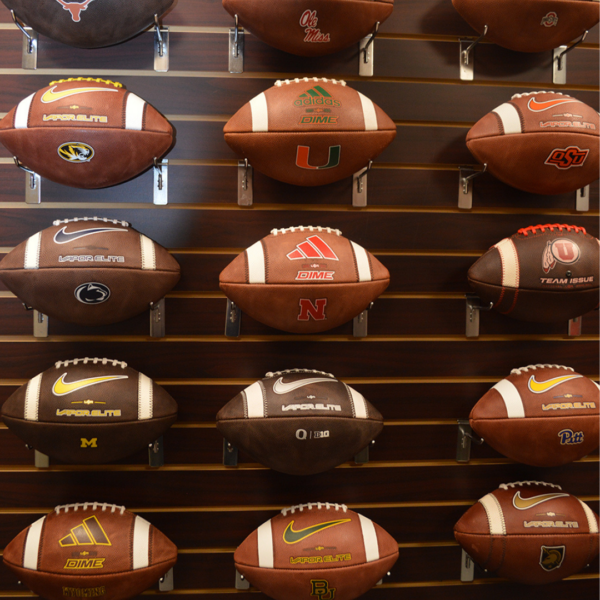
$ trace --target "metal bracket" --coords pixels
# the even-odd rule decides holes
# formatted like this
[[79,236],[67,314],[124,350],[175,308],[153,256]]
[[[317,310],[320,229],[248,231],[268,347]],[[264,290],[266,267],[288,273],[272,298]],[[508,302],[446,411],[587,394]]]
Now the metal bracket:
[[245,38],[243,28],[239,27],[238,15],[235,15],[235,27],[229,29],[229,51],[228,68],[230,73],[244,73],[244,58]]
[[226,317],[225,330],[225,336],[234,338],[238,338],[240,336],[242,311],[235,303],[228,298],[227,301]]
[[223,441],[223,465],[226,466],[236,467],[238,464],[238,448],[230,443],[225,438]]
[[161,436],[152,443],[148,445],[149,466],[154,468],[158,468],[164,466],[164,447],[163,436]]
[[159,579],[159,591],[164,592],[168,592],[173,591],[174,587],[174,573],[173,567]]
[[354,460],[355,464],[367,464],[369,461],[369,451],[370,445],[375,443],[374,439],[373,441],[354,456]]
[[252,206],[253,202],[253,168],[248,161],[248,159],[238,161],[238,206]]
[[37,69],[38,43],[38,33],[17,19],[14,10],[11,10],[11,16],[15,24],[22,32],[24,34],[22,46],[22,68],[25,69],[33,70]]
[[[473,41],[472,38],[459,38],[459,50],[460,76],[460,80],[465,81],[472,81],[474,78],[474,56],[472,60],[470,54],[474,49],[483,39],[486,35],[489,27],[485,24],[483,33],[480,37]],[[469,44],[470,45],[464,49],[465,44]]]
[[482,306],[480,298],[474,294],[470,293],[465,294],[466,300],[466,338],[474,338],[479,337],[479,315],[480,311],[488,311],[493,308],[493,304],[491,301],[488,306]]
[[473,442],[478,445],[484,444],[484,439],[474,435],[471,428],[469,420],[458,419],[458,430],[456,454],[456,461],[460,463],[468,463],[470,459],[471,442]]
[[160,338],[164,337],[166,332],[165,325],[165,297],[154,303],[150,303],[150,337],[155,338]]
[[353,322],[353,336],[359,338],[367,337],[368,333],[368,311],[374,306],[372,301],[369,306],[363,311],[358,315],[354,317]]
[[581,188],[576,191],[576,195],[575,210],[579,212],[585,212],[589,211],[589,202],[590,186],[588,185],[582,188]]
[[[472,180],[483,173],[487,171],[487,163],[485,163],[482,170],[478,171],[468,166],[459,166],[459,182],[458,205],[458,209],[465,209],[469,210],[472,209],[473,193],[473,188],[470,184]],[[468,176],[463,175],[466,170],[473,173]]]
[[48,337],[49,320],[48,316],[32,308],[25,305],[26,310],[33,310],[33,336],[36,338],[44,338]]
[[373,161],[369,161],[368,166],[353,174],[352,199],[352,207],[367,207],[367,175],[372,167]]
[[461,560],[461,574],[460,578],[461,582],[472,582],[474,579],[474,562],[464,549],[462,549]]
[[563,85],[567,83],[567,59],[566,54],[585,41],[588,34],[587,29],[578,40],[570,46],[563,45],[553,50],[553,84]]
[[169,31],[168,27],[162,26],[159,21],[158,15],[156,13],[154,16],[155,27],[154,32],[154,70],[157,72],[167,72],[169,69]]
[[568,325],[568,337],[579,337],[582,332],[582,316],[580,316],[569,320]]
[[28,204],[41,204],[41,176],[30,169],[24,166],[16,156],[12,156],[17,167],[26,172],[25,185],[25,202]]
[[49,456],[40,452],[36,449],[35,452],[34,463],[36,468],[45,469],[49,468]]
[[235,588],[238,590],[246,590],[250,589],[250,583],[246,580],[244,576],[239,573],[240,572],[236,570]]
[[154,205],[168,205],[168,166],[169,162],[167,159],[159,160],[155,156],[153,169],[154,175],[153,200]]
[[372,77],[374,73],[374,41],[380,26],[380,22],[376,22],[373,31],[368,35],[361,39],[359,43],[359,76]]

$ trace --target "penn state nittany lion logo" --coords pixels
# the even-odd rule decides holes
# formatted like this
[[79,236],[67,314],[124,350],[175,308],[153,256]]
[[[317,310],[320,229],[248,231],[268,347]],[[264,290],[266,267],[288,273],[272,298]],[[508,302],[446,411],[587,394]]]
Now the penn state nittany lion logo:
[[99,304],[108,300],[111,294],[110,289],[102,283],[90,282],[82,284],[76,288],[74,293],[77,300],[82,303],[87,304]]
[[64,160],[71,163],[84,163],[89,162],[93,159],[95,152],[91,146],[81,142],[67,142],[58,147],[58,155]]

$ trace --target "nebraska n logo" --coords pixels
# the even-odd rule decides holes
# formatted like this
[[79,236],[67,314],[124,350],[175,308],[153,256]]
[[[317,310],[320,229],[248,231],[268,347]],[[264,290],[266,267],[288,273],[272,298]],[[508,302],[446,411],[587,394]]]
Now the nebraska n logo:
[[327,304],[327,298],[316,299],[314,304],[308,299],[301,298],[299,301],[299,308],[300,310],[297,321],[309,321],[311,317],[315,320],[326,320],[325,308]]
[[83,520],[81,524],[73,528],[68,535],[59,540],[59,546],[64,547],[91,545],[110,546],[112,545],[96,516],[94,515]]
[[317,234],[309,237],[303,242],[297,245],[293,251],[287,254],[287,258],[291,260],[314,259],[323,259],[339,261],[339,259],[335,253],[326,242],[324,242]]
[[81,12],[87,10],[88,6],[93,0],[86,0],[83,2],[67,2],[63,0],[56,0],[61,6],[62,4],[63,9],[69,11],[74,22],[81,22]]

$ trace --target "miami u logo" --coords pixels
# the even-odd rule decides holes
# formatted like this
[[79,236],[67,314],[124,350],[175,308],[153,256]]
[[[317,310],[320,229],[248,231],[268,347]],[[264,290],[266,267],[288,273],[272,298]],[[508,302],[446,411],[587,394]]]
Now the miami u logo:
[[311,596],[314,596],[318,598],[318,600],[334,600],[335,596],[336,588],[330,588],[327,580],[311,580]]
[[309,164],[309,160],[310,146],[303,146],[299,145],[297,149],[296,165],[300,168],[314,170],[322,170],[336,167],[340,164],[341,150],[341,146],[339,145],[329,147],[329,155],[327,164],[319,166],[313,166]]

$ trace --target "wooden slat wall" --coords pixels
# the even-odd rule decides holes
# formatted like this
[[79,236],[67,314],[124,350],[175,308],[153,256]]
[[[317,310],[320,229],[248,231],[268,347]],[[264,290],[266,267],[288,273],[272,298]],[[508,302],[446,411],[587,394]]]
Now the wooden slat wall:
[[[286,505],[315,500],[346,503],[385,527],[400,543],[400,559],[383,585],[364,595],[374,600],[412,600],[531,599],[532,589],[496,579],[478,569],[473,585],[459,582],[460,550],[452,536],[452,525],[473,502],[505,481],[535,479],[557,483],[598,509],[598,452],[564,468],[540,469],[512,463],[486,445],[474,447],[470,465],[455,463],[456,418],[464,418],[481,395],[512,368],[540,362],[565,364],[598,379],[598,312],[585,316],[583,337],[566,339],[566,324],[541,325],[516,322],[493,312],[482,314],[480,339],[468,341],[464,335],[464,297],[467,268],[491,245],[522,227],[543,222],[565,222],[583,226],[598,236],[599,184],[591,186],[591,212],[575,214],[573,195],[539,196],[519,192],[485,175],[475,181],[475,208],[468,213],[457,209],[457,166],[475,164],[463,141],[471,124],[516,93],[553,88],[550,54],[522,55],[485,43],[476,48],[476,81],[467,84],[458,80],[458,37],[475,35],[447,0],[400,0],[377,40],[375,77],[358,78],[356,47],[322,59],[297,58],[273,49],[248,35],[245,74],[227,73],[227,28],[233,24],[218,0],[181,0],[165,22],[171,27],[171,71],[162,75],[153,72],[150,32],[122,46],[83,52],[41,38],[38,71],[21,70],[21,37],[3,7],[0,13],[0,114],[53,79],[71,76],[98,76],[120,81],[166,114],[177,129],[178,143],[170,156],[170,205],[158,209],[151,204],[151,173],[113,189],[74,190],[43,181],[43,205],[26,207],[23,200],[23,175],[0,147],[0,256],[56,218],[99,215],[130,221],[136,228],[169,248],[182,266],[182,279],[167,299],[167,337],[159,341],[147,338],[148,315],[105,328],[83,328],[52,321],[48,340],[33,340],[31,318],[12,294],[0,286],[0,404],[21,384],[56,361],[82,356],[107,356],[126,361],[164,385],[180,404],[179,422],[165,435],[167,465],[156,472],[149,469],[143,452],[113,465],[88,468],[54,463],[46,472],[32,468],[32,453],[4,427],[0,425],[0,550],[23,528],[57,504],[95,500],[125,505],[153,522],[180,547],[175,576],[177,594],[207,600],[251,596],[234,591],[233,550],[249,532]],[[398,138],[377,160],[369,177],[369,208],[358,211],[350,206],[350,180],[314,189],[295,188],[255,174],[255,207],[245,210],[236,206],[236,157],[222,139],[222,126],[238,108],[277,79],[306,75],[342,78],[378,103],[398,124]],[[238,342],[223,338],[225,298],[218,288],[218,273],[236,254],[275,228],[303,224],[333,226],[371,251],[391,270],[392,284],[370,313],[368,339],[352,339],[350,324],[318,336],[294,336],[268,328],[243,316],[243,336]],[[387,419],[367,466],[343,465],[330,473],[297,479],[270,471],[242,456],[237,470],[221,467],[221,438],[215,428],[215,413],[238,391],[268,371],[297,367],[315,368],[335,373],[370,399]],[[567,91],[598,110],[598,27],[569,55]],[[546,599],[591,598],[598,592],[598,561],[582,573],[543,590]],[[8,571],[0,567],[0,599],[28,596]]]

